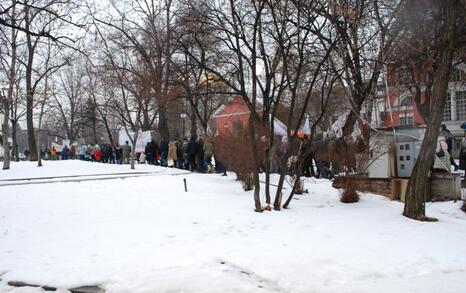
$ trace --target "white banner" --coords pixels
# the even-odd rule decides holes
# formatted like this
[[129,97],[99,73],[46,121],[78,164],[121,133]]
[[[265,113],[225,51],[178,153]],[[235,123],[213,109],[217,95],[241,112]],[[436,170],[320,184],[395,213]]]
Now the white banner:
[[57,141],[53,141],[51,144],[52,149],[54,146],[57,152],[61,152],[63,148],[63,145],[59,144]]
[[[140,152],[144,151],[146,144],[151,141],[151,132],[149,131],[139,131],[138,134],[138,139],[137,137],[135,152]],[[134,133],[133,132],[129,132],[129,137],[127,132],[124,129],[119,131],[119,145],[121,146],[125,144],[127,140],[131,147],[132,143],[130,137],[130,135],[133,139],[134,135]]]

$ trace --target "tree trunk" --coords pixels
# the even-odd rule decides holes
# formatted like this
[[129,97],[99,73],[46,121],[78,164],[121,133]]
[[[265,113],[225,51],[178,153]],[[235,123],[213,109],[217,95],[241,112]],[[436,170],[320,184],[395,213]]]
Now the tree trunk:
[[424,197],[425,187],[428,182],[428,175],[433,163],[439,130],[443,112],[453,55],[455,48],[456,24],[458,13],[460,9],[460,0],[448,0],[447,5],[446,20],[443,28],[442,45],[437,54],[436,59],[438,65],[434,73],[432,107],[430,112],[425,135],[418,158],[414,167],[411,178],[408,185],[403,215],[416,220],[426,220],[424,201]]
[[[7,96],[2,98],[6,99],[3,104],[4,108],[4,116],[2,128],[4,155],[3,170],[6,170],[10,168],[11,157],[10,156],[9,133],[10,106],[10,104],[12,101],[13,93],[13,89],[16,78],[16,60],[17,56],[16,31],[14,28],[11,28],[11,58],[9,71],[8,78],[8,89]],[[11,23],[14,24],[16,15],[16,8],[15,1],[12,1],[12,12]]]
[[161,137],[165,139],[165,140],[169,140],[170,139],[169,134],[169,132],[167,120],[167,110],[165,106],[161,106],[159,110],[159,117],[158,126]]
[[107,134],[109,138],[110,143],[113,147],[117,147],[116,146],[115,142],[113,138],[112,132],[108,124],[108,122],[106,118],[103,119],[103,120],[105,128],[106,128]]
[[191,124],[190,133],[191,137],[197,137],[197,116],[196,112],[195,107],[197,107],[197,102],[196,100],[195,105],[191,104]]
[[273,206],[274,210],[279,211],[281,210],[282,197],[282,193],[285,176],[286,176],[285,171],[284,165],[287,165],[282,163],[281,165],[281,169],[280,174],[278,185]]
[[19,155],[17,140],[17,121],[15,120],[11,120],[12,128],[12,156],[16,162],[19,162]]
[[298,160],[297,160],[295,168],[296,168],[295,173],[296,178],[293,184],[293,186],[289,196],[285,203],[284,202],[283,208],[287,209],[297,189],[300,185],[300,181],[302,168],[302,163],[303,161],[301,157],[302,149],[302,145],[303,145],[302,141],[301,141],[299,149],[297,155]]
[[98,143],[97,134],[96,126],[97,122],[96,124],[96,119],[94,118],[92,118],[92,132],[94,145]]
[[266,204],[269,205],[270,205],[271,201],[270,192],[270,151],[270,144],[269,147],[265,152],[264,162],[265,168],[265,190]]
[[250,134],[250,139],[252,148],[252,152],[254,164],[253,172],[254,194],[255,211],[258,212],[262,212],[262,208],[260,198],[260,189],[259,174],[258,170],[259,166],[257,151],[256,135],[255,131],[254,120],[252,112],[251,112],[248,125]]
[[[34,130],[33,119],[34,95],[32,81],[33,62],[35,50],[35,45],[32,40],[31,33],[26,33],[26,39],[28,54],[26,68],[26,118],[27,124],[28,146],[30,154],[30,161],[37,161],[38,156],[37,153],[37,148]],[[26,5],[25,14],[25,27],[28,32],[30,29],[30,25],[29,10]]]
[[30,84],[31,83],[30,78],[27,78],[27,111],[26,115],[27,123],[28,145],[28,146],[30,153],[30,161],[37,161],[38,157],[37,152],[37,147],[34,130],[33,119],[33,95],[32,90]]
[[9,136],[9,105],[9,92],[7,97],[3,97],[5,100],[3,104],[4,110],[4,115],[2,127],[3,143],[4,154],[3,163],[3,170],[6,170],[10,168],[10,149],[8,140]]

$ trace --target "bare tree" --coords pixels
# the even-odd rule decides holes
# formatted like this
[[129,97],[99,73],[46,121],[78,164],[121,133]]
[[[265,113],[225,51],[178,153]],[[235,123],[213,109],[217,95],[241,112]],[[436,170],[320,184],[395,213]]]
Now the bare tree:
[[[348,137],[353,131],[364,104],[368,104],[366,116],[369,123],[372,117],[372,106],[379,77],[386,59],[401,35],[401,25],[396,21],[405,1],[392,0],[350,1],[339,0],[326,3],[322,1],[322,9],[316,12],[329,21],[329,32],[339,37],[341,42],[332,55],[332,64],[336,69],[340,68],[345,71],[340,80],[347,90],[351,108],[343,128],[343,136]],[[319,33],[322,43],[328,43],[328,35]]]
[[65,36],[56,36],[52,37],[52,32],[62,28],[65,23],[77,26],[68,20],[73,8],[72,3],[68,1],[52,0],[44,2],[38,2],[30,0],[17,3],[22,5],[22,21],[23,25],[21,30],[25,35],[25,43],[27,50],[27,59],[23,62],[26,72],[25,76],[26,86],[26,117],[28,136],[28,142],[30,153],[30,159],[34,161],[38,160],[38,151],[34,130],[33,115],[34,97],[37,87],[45,76],[49,75],[51,71],[55,70],[64,64],[46,66],[43,72],[39,72],[39,67],[37,63],[37,50],[41,46],[43,37],[48,37],[54,41],[54,44],[66,45],[66,41],[74,41]]
[[431,27],[430,33],[432,33],[428,48],[421,48],[426,51],[431,50],[432,62],[434,64],[432,87],[432,106],[428,116],[426,133],[408,185],[406,198],[403,215],[410,218],[418,220],[427,220],[423,203],[425,188],[430,170],[433,164],[434,157],[445,101],[448,83],[451,71],[454,53],[458,48],[459,44],[464,46],[464,42],[458,42],[457,33],[464,29],[464,18],[465,6],[463,1],[457,0],[449,0],[445,2],[429,1],[415,1],[409,2],[416,11],[423,11],[422,18],[427,17],[431,20],[425,23]]
[[[11,33],[10,38],[7,42],[8,38],[4,35],[2,29],[2,36],[0,39],[4,40],[9,46],[9,55],[8,53],[9,60],[2,57],[0,58],[3,74],[4,72],[8,85],[7,94],[4,93],[3,88],[0,89],[1,93],[4,115],[2,124],[3,146],[4,151],[3,166],[3,170],[10,169],[10,155],[9,132],[10,108],[12,102],[14,87],[16,79],[17,43],[16,45],[17,29],[11,26]],[[15,1],[12,1],[11,8],[11,14],[9,16],[13,25],[16,23],[16,5]]]
[[133,49],[126,47],[118,47],[118,50],[110,46],[106,39],[102,39],[104,47],[105,61],[103,67],[106,71],[102,71],[103,76],[106,86],[105,93],[111,97],[110,104],[118,118],[120,123],[123,127],[130,138],[132,143],[131,169],[135,169],[135,164],[136,144],[139,132],[143,126],[140,122],[147,105],[146,102],[153,89],[149,78],[143,74],[147,71],[146,63],[141,63],[139,59],[134,57],[131,53]]
[[172,92],[172,56],[174,53],[174,46],[172,40],[175,37],[173,24],[174,22],[175,8],[172,0],[167,0],[157,3],[147,0],[133,1],[131,5],[127,7],[112,6],[113,10],[119,17],[116,21],[114,15],[105,18],[101,17],[95,17],[95,22],[99,25],[103,25],[108,29],[119,34],[119,39],[111,39],[112,42],[121,47],[130,48],[133,55],[144,67],[144,72],[140,79],[146,78],[150,89],[145,101],[140,101],[142,106],[146,106],[142,109],[142,127],[146,130],[150,128],[154,122],[156,117],[154,110],[158,115],[158,126],[161,136],[167,139],[169,138],[168,117],[168,108]]
[[83,101],[82,101],[84,94],[85,70],[77,59],[74,65],[67,66],[58,74],[57,89],[52,94],[54,103],[53,104],[54,108],[58,111],[61,124],[65,131],[67,138],[74,142],[77,138],[80,131],[80,124],[79,109],[81,108]]

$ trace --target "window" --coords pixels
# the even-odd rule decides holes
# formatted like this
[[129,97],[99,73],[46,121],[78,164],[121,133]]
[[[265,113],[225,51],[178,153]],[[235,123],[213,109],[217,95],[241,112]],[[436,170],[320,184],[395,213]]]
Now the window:
[[401,110],[406,109],[412,109],[413,105],[413,97],[411,96],[406,96],[404,97],[400,97],[398,101],[398,105]]
[[461,71],[463,70],[456,68],[454,68],[451,74],[451,76],[450,81],[452,82],[456,82],[461,81],[462,76],[462,72]]
[[451,121],[451,97],[450,93],[447,93],[446,101],[445,102],[443,114],[442,121]]
[[457,113],[457,119],[460,120],[466,120],[466,91],[458,91],[457,93],[456,91],[456,95]]
[[242,133],[243,129],[243,122],[240,120],[234,120],[233,123],[233,131],[237,134]]
[[412,80],[412,76],[410,70],[407,66],[403,66],[399,69],[398,74],[398,79],[403,83],[408,83]]
[[413,123],[413,118],[412,116],[408,116],[405,114],[399,114],[399,125],[412,125]]
[[399,117],[399,125],[406,125],[406,117]]

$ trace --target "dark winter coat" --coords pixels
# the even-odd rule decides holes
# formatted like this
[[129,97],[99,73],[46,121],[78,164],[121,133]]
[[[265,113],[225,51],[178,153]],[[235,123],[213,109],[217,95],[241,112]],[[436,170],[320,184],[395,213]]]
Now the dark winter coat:
[[187,151],[188,155],[194,157],[197,155],[199,148],[199,146],[195,140],[191,139],[188,144]]
[[154,155],[151,151],[150,143],[147,143],[146,147],[145,148],[144,152],[147,157],[149,156],[153,156]]
[[120,160],[122,155],[122,151],[120,147],[115,147],[114,146],[113,151],[115,155],[115,158],[116,160]]
[[163,140],[160,143],[160,152],[163,153],[168,153],[169,146],[167,141]]
[[460,162],[459,167],[459,169],[464,170],[466,170],[466,138],[463,138],[461,145],[461,147],[459,157]]
[[197,157],[198,161],[202,161],[204,160],[204,156],[203,141],[201,140],[200,139],[197,143]]
[[151,141],[149,145],[149,150],[150,154],[152,157],[152,158],[156,159],[157,157],[157,143],[156,145],[155,141]]
[[112,147],[109,145],[107,145],[105,149],[105,155],[107,158],[111,158],[112,156]]

